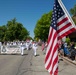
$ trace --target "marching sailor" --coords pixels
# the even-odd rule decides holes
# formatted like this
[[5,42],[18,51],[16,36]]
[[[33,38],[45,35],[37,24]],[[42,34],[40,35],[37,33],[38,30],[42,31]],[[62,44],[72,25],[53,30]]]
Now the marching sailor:
[[23,42],[21,42],[21,55],[23,56],[24,55],[24,51]]
[[36,52],[37,48],[37,45],[36,40],[33,44],[34,56],[38,55],[37,54]]
[[29,50],[29,42],[27,40],[26,45],[26,49]]

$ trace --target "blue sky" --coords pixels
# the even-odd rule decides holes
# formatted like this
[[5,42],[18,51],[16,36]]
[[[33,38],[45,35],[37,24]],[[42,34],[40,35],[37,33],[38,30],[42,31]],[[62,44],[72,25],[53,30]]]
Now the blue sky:
[[[6,25],[7,23],[7,21],[12,20],[14,18],[16,18],[18,20],[16,21],[22,23],[27,30],[30,31],[30,36],[33,37],[34,37],[34,33],[33,33],[35,26],[37,22],[41,17],[44,13],[48,13],[51,9],[52,11],[54,0],[0,0],[0,25],[3,26],[1,25]],[[69,11],[73,6],[74,8],[75,3],[76,5],[76,0],[62,0],[62,1],[67,9],[69,13]]]

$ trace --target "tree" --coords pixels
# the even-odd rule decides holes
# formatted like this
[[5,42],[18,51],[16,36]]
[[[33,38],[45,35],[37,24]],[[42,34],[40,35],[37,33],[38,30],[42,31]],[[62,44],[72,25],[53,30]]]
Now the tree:
[[75,22],[76,25],[76,4],[74,7],[70,9],[70,13],[72,14],[73,21]]
[[5,39],[5,33],[7,29],[5,25],[1,26],[0,27],[0,41],[4,41]]
[[0,27],[1,31],[0,29],[1,34],[0,32],[1,37],[0,35],[0,40],[7,41],[20,40],[25,40],[28,35],[29,37],[29,33],[25,27],[22,26],[24,25],[20,24],[22,23],[16,22],[16,18],[12,19],[10,22],[9,20],[4,28],[4,26]]
[[44,41],[46,41],[48,37],[49,29],[51,21],[52,11],[49,12],[49,13],[41,15],[43,16],[38,20],[34,30],[35,38],[38,38]]
[[10,34],[10,39],[13,40],[22,40],[26,39],[26,38],[29,34],[29,33],[26,28],[24,28],[22,24],[17,22],[16,21],[15,17],[12,21],[8,21],[7,26],[8,30],[6,31],[9,31],[11,35]]
[[76,16],[76,4],[74,7],[70,9],[70,13],[74,16]]
[[26,40],[28,38],[29,34],[30,33],[26,30],[28,29],[22,28],[21,32],[19,36],[19,39],[22,40]]

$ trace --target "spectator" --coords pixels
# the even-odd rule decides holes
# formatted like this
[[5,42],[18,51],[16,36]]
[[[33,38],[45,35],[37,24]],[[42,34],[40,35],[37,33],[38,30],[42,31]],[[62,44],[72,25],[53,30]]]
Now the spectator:
[[67,43],[65,41],[64,44],[64,56],[68,56],[70,53],[68,49]]
[[70,56],[71,60],[75,61],[73,60],[75,60],[76,52],[76,47],[73,47],[75,48],[71,50],[71,55]]

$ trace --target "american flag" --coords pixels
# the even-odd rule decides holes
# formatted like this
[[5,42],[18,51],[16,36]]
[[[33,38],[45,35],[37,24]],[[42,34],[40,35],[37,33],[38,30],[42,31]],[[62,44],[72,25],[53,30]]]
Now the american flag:
[[52,19],[50,28],[49,32],[48,41],[48,45],[45,57],[45,67],[48,71],[50,74],[51,75],[58,75],[58,47],[59,49],[58,41],[64,37],[71,33],[75,30],[75,27],[73,26],[71,21],[64,10],[64,8],[62,8],[59,2],[59,0],[55,0],[54,6],[53,9]]

